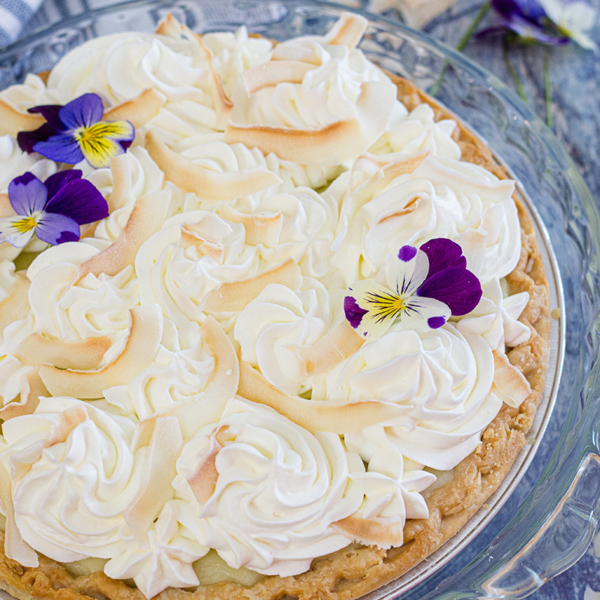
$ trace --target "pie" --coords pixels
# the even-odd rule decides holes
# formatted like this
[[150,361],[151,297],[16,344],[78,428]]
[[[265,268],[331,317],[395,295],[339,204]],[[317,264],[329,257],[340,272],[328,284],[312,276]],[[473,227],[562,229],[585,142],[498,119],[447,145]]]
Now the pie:
[[19,599],[137,598],[351,599],[387,584],[419,563],[457,533],[499,486],[524,444],[545,386],[550,328],[547,282],[533,227],[514,187],[487,147],[441,106],[407,80],[382,71],[357,49],[368,22],[346,13],[326,36],[297,38],[278,43],[239,32],[197,35],[168,15],[153,34],[131,33],[99,37],[71,51],[50,71],[0,92],[0,333],[0,419],[0,507],[4,520],[0,549],[0,588]]

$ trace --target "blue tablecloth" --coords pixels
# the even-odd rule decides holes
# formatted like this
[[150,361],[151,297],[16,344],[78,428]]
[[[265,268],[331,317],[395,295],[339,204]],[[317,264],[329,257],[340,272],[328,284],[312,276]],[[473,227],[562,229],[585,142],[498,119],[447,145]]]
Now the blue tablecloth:
[[[600,198],[600,56],[571,45],[550,49],[550,58],[553,101],[554,131],[565,146],[579,168],[593,195]],[[591,590],[600,591],[600,542],[595,552],[593,546],[575,566],[546,584],[530,597],[534,600],[583,600],[587,590],[586,600],[596,600]],[[510,54],[511,61],[520,79],[529,102],[541,116],[545,117],[544,69],[543,64],[545,49],[534,46],[512,48]],[[425,27],[426,31],[451,46],[455,47],[473,20],[482,4],[482,0],[460,0],[455,6],[433,20]],[[21,35],[26,36],[31,32],[50,23],[59,21],[73,14],[79,14],[98,7],[116,3],[116,0],[45,0],[40,9],[26,25]],[[510,85],[512,80],[508,72],[500,39],[481,40],[473,38],[463,51]],[[0,7],[9,5],[13,7],[25,0],[0,0]],[[591,34],[596,43],[600,43],[600,23]],[[354,5],[367,5],[367,0],[347,0]],[[592,4],[600,13],[600,0],[592,0]],[[490,13],[482,24],[482,28],[491,22],[492,16]],[[0,45],[5,42],[0,27]],[[546,435],[552,436],[554,428],[550,427]],[[391,16],[398,15],[393,10],[386,14]],[[26,0],[29,5],[34,5],[35,0]],[[554,415],[559,421],[561,415]]]

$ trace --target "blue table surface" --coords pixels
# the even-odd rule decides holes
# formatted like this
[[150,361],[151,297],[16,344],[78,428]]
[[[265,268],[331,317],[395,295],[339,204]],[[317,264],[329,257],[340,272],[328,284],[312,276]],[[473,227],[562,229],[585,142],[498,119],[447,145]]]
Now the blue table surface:
[[[550,48],[550,65],[553,101],[554,132],[562,142],[580,170],[594,197],[600,197],[600,96],[600,54],[585,51],[573,44],[565,47]],[[595,553],[593,545],[576,565],[547,583],[529,598],[533,600],[583,600],[587,588],[600,592],[600,539]],[[544,118],[546,113],[543,64],[545,49],[537,46],[513,47],[510,52],[510,59],[521,81],[530,105]],[[429,23],[424,30],[452,47],[456,46],[473,21],[482,4],[482,0],[459,0],[453,7]],[[47,0],[22,34],[26,36],[32,31],[73,14],[114,3],[119,0]],[[472,38],[464,50],[465,54],[482,65],[508,84],[512,86],[500,39],[483,39]],[[524,484],[527,488],[527,480],[534,481],[544,465],[560,429],[562,414],[554,414],[537,457],[525,477]],[[496,520],[508,519],[519,502],[518,494],[502,510]],[[600,21],[591,33],[596,42],[600,45]],[[492,23],[493,15],[489,12],[479,29]],[[347,0],[349,4],[366,6],[368,0]],[[600,12],[600,0],[591,0],[591,4]],[[393,17],[398,14],[392,10],[385,15]],[[480,537],[486,538],[487,529]]]

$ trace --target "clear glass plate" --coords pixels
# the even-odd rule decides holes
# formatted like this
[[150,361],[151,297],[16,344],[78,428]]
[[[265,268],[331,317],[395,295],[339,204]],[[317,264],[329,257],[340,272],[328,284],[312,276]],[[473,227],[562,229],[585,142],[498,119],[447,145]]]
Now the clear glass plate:
[[[517,181],[536,227],[550,283],[551,301],[562,317],[553,323],[550,370],[546,392],[527,445],[499,490],[462,531],[427,560],[396,581],[369,595],[373,598],[400,598],[407,600],[448,600],[490,598],[522,599],[574,563],[584,553],[595,530],[600,510],[600,458],[598,454],[598,426],[600,413],[598,372],[599,286],[598,259],[600,216],[586,187],[570,158],[548,129],[518,98],[490,73],[426,35],[385,19],[364,13],[372,22],[360,48],[383,68],[413,80],[421,89],[429,89],[444,75],[436,97],[484,140]],[[128,30],[153,31],[159,20],[169,11],[196,31],[233,30],[244,24],[252,32],[279,40],[303,34],[323,34],[343,10],[335,5],[287,0],[178,0],[141,0],[91,11],[52,25],[0,52],[0,89],[21,81],[27,73],[48,70],[70,49],[93,37]]]

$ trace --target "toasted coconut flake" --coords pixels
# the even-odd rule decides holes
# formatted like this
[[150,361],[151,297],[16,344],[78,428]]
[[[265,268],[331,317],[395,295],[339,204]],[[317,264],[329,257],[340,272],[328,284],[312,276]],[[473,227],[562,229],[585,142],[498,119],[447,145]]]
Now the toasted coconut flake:
[[44,448],[49,448],[57,444],[65,442],[72,431],[89,418],[85,409],[80,406],[75,406],[62,412],[52,425],[50,431],[43,444]]
[[404,408],[397,405],[383,402],[369,401],[351,403],[332,401],[315,401],[289,396],[273,386],[255,369],[248,363],[240,360],[240,383],[238,394],[248,400],[269,406],[292,421],[308,430],[313,432],[320,431],[341,434],[353,432],[373,425],[387,422],[404,414]]
[[223,201],[234,200],[243,196],[253,194],[273,186],[279,185],[282,181],[276,174],[263,167],[258,166],[237,172],[221,172],[213,171],[202,166],[189,161],[173,151],[160,138],[156,131],[150,130],[146,137],[146,149],[154,161],[165,174],[166,178],[171,181],[183,191],[195,193],[200,199]]
[[221,449],[224,447],[224,443],[219,438],[221,434],[229,429],[229,425],[222,425],[215,429],[211,435],[209,450],[192,475],[187,480],[194,495],[199,504],[202,505],[208,501],[214,492],[217,482],[219,473],[216,468],[216,458]]
[[222,244],[203,239],[202,234],[204,230],[202,226],[202,221],[194,224],[185,224],[181,226],[181,234],[180,243],[182,247],[187,248],[193,245],[199,254],[211,256],[217,262],[222,263],[224,255],[224,248]]
[[277,246],[283,223],[283,216],[280,211],[270,214],[253,214],[247,215],[225,205],[220,212],[220,215],[231,222],[243,224],[245,231],[245,240],[247,244],[252,245],[261,244],[268,248],[273,248]]
[[177,19],[169,12],[160,22],[156,28],[155,33],[160,35],[164,35],[175,39],[179,37],[181,32],[181,26]]
[[349,50],[354,50],[362,38],[365,31],[368,25],[368,21],[364,17],[348,12],[344,12],[334,26],[324,38],[326,43],[330,45],[342,45],[347,46]]
[[23,540],[16,524],[11,490],[12,486],[11,479],[4,465],[0,462],[0,507],[6,519],[4,549],[6,557],[15,561],[24,567],[35,567],[39,566],[39,559],[37,554],[32,547]]
[[29,292],[30,282],[26,275],[26,271],[18,271],[15,275],[15,280],[8,294],[0,303],[0,335],[8,325],[15,321],[25,318],[29,311],[28,290]]
[[22,131],[32,131],[42,126],[46,121],[42,116],[34,114],[20,112],[4,101],[0,99],[0,135],[8,135],[15,136]]
[[205,296],[200,305],[201,310],[211,313],[218,312],[237,312],[242,310],[255,298],[262,292],[267,285],[274,283],[282,284],[292,289],[299,289],[302,284],[302,275],[296,261],[289,259],[278,267],[251,278],[230,283],[223,283],[211,291]]
[[213,81],[213,85],[211,89],[212,93],[214,107],[216,114],[216,124],[218,129],[224,130],[231,116],[233,108],[233,104],[224,91],[221,75],[214,69],[212,51],[204,45],[201,36],[194,33],[182,24],[182,31],[192,39],[196,41],[200,49],[207,59]]
[[320,66],[322,63],[320,57],[311,49],[291,44],[280,44],[275,46],[272,52],[271,61],[295,61],[302,62],[316,66]]
[[47,388],[53,396],[68,396],[83,399],[101,398],[105,389],[117,385],[128,384],[135,375],[150,365],[158,349],[162,334],[162,315],[159,305],[137,306],[130,310],[131,324],[129,336],[122,352],[111,362],[101,369],[90,371],[73,370],[71,369],[61,370],[51,365],[45,364],[40,367],[40,376]]
[[351,516],[331,524],[332,528],[347,536],[351,539],[366,545],[372,545],[385,549],[401,546],[403,542],[403,528],[400,522],[387,523],[377,519],[365,519],[355,516]]
[[112,344],[111,339],[107,336],[86,338],[81,340],[72,340],[64,339],[52,340],[43,336],[38,332],[34,332],[22,341],[18,346],[14,354],[23,364],[36,365],[47,363],[62,369],[70,368],[75,369],[97,369],[105,353]]
[[153,431],[155,421],[160,416],[173,416],[178,418],[184,440],[188,440],[204,425],[217,421],[227,401],[235,396],[239,386],[240,376],[238,358],[230,340],[224,331],[214,318],[209,316],[201,327],[202,344],[215,361],[215,367],[205,390],[195,398],[176,403],[172,408],[160,415],[156,415],[142,422],[138,426],[133,444],[134,451],[139,447],[148,444]]
[[26,415],[34,413],[39,403],[40,396],[46,396],[48,393],[42,381],[37,372],[30,372],[23,378],[19,401],[9,403],[0,410],[0,419],[5,421],[15,417]]
[[110,121],[129,121],[136,129],[145,125],[155,117],[157,116],[161,108],[166,102],[166,97],[152,88],[149,88],[144,90],[136,97],[109,109],[104,114],[104,119]]
[[403,209],[395,211],[381,218],[376,224],[380,225],[388,221],[398,218],[406,216],[412,213],[420,206],[421,200],[418,196],[415,196],[407,203]]
[[529,383],[523,374],[515,367],[511,365],[506,355],[497,351],[493,351],[494,365],[494,392],[508,405],[517,408],[528,397],[531,392],[531,388]]
[[91,273],[97,276],[103,273],[112,276],[117,274],[129,265],[134,264],[137,253],[142,244],[152,235],[160,229],[165,220],[170,198],[170,191],[158,191],[138,199],[124,228],[116,240],[105,250],[83,261],[77,268],[74,278],[73,285],[77,284],[82,278]]
[[304,374],[308,377],[331,368],[338,364],[356,352],[364,343],[366,340],[355,331],[346,319],[345,319],[314,344],[311,346],[301,346],[297,348],[297,353],[304,363]]
[[111,161],[110,165],[113,181],[113,189],[107,201],[110,213],[124,206],[132,196],[131,173],[131,168],[127,152],[116,157]]
[[265,88],[275,86],[280,83],[302,83],[306,74],[310,71],[316,68],[316,66],[305,62],[280,60],[278,61],[272,61],[258,65],[246,71],[242,74],[242,80],[246,90],[247,95],[250,96]]
[[250,148],[257,147],[266,155],[270,153],[276,154],[279,158],[307,165],[334,166],[352,159],[371,145],[386,128],[395,101],[396,89],[390,82],[366,82],[361,85],[361,93],[357,101],[357,118],[336,122],[320,129],[312,130],[304,130],[257,126],[242,126],[229,123],[225,131],[225,142],[230,143],[241,142]]
[[171,484],[176,475],[176,462],[181,452],[183,440],[178,420],[174,417],[160,417],[156,421],[144,468],[144,473],[140,487],[134,499],[124,512],[124,517],[137,541],[142,544],[148,540],[148,531],[166,503],[174,497],[174,490]]
[[9,198],[8,194],[2,193],[0,196],[0,218],[3,218],[13,216],[17,214],[12,207]]

